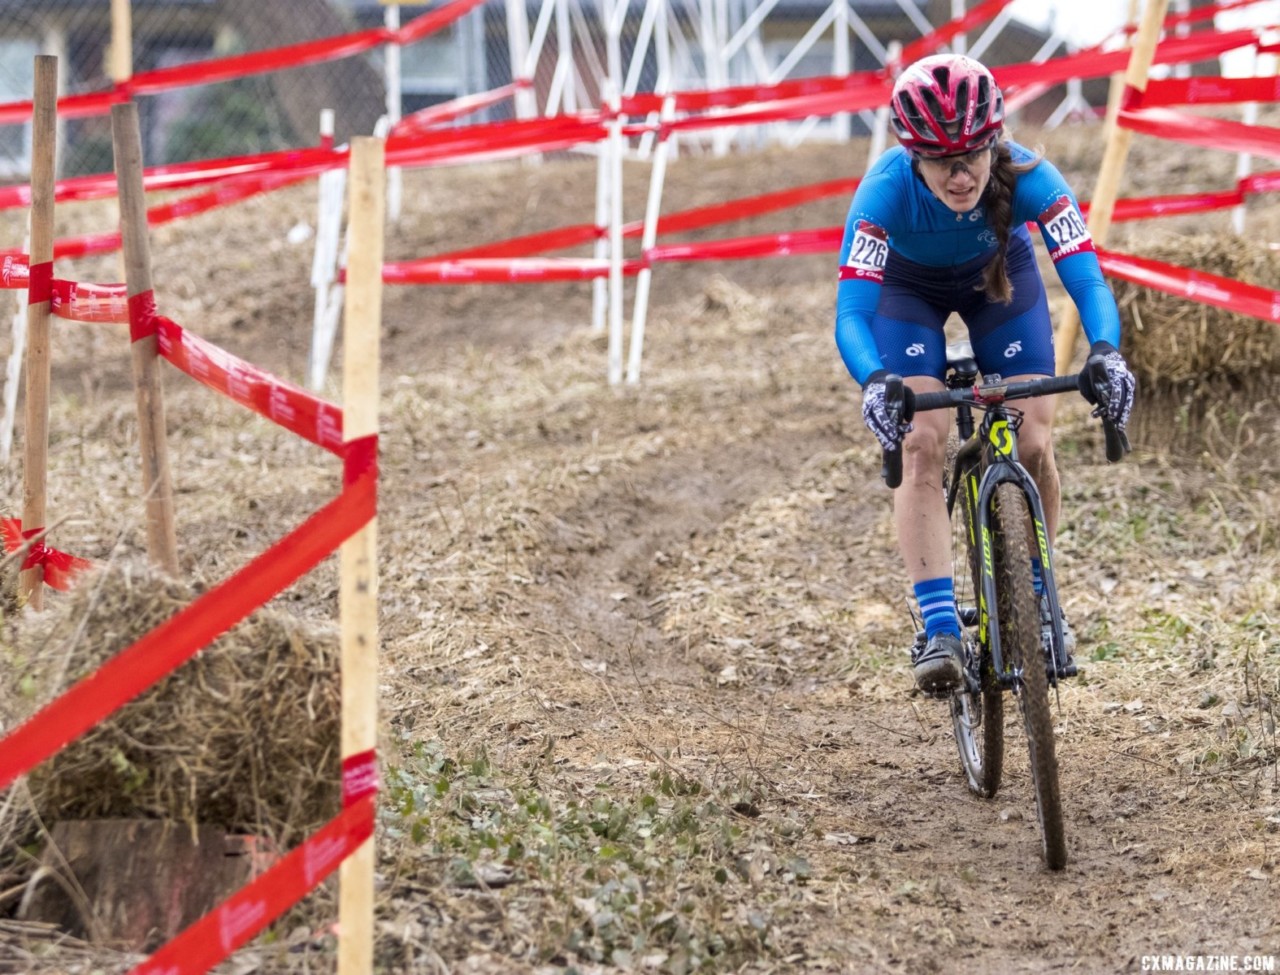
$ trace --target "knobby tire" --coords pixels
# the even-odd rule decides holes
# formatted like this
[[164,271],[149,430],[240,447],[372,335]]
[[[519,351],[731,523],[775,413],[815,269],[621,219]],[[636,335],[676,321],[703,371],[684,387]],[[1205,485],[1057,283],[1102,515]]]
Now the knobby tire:
[[[953,693],[949,701],[957,749],[970,792],[985,798],[993,798],[1001,785],[1003,766],[1003,693],[994,673],[989,652],[976,627],[964,626],[965,653],[977,656],[980,676],[980,690],[974,694],[965,687]],[[975,544],[973,532],[974,517],[970,501],[966,496],[967,474],[972,465],[959,464],[952,472],[959,481],[951,512],[953,565],[957,606],[977,608],[980,582],[979,545]]]
[[992,523],[997,589],[1000,640],[1006,666],[1020,670],[1022,678],[1016,692],[1030,751],[1030,764],[1045,863],[1052,871],[1064,868],[1067,858],[1052,718],[1049,702],[1045,655],[1042,646],[1038,599],[1033,588],[1028,540],[1029,509],[1024,495],[1014,483],[1003,483],[996,490]]

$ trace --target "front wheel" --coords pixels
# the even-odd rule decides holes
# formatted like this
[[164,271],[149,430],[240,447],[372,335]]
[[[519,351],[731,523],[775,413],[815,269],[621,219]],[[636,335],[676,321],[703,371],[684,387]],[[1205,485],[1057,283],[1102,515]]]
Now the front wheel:
[[1003,693],[996,679],[977,628],[980,576],[972,506],[977,484],[976,464],[957,463],[951,475],[959,482],[948,490],[952,531],[953,578],[964,637],[966,667],[971,684],[955,691],[949,700],[956,745],[970,791],[985,798],[994,797],[1001,783],[1003,764]]
[[1067,859],[1057,763],[1044,654],[1042,647],[1038,598],[1033,588],[1027,532],[1029,512],[1025,496],[1014,483],[1003,483],[996,488],[992,523],[997,588],[1000,643],[1005,665],[1021,675],[1015,689],[1029,746],[1031,771],[1045,863],[1052,871],[1064,868]]

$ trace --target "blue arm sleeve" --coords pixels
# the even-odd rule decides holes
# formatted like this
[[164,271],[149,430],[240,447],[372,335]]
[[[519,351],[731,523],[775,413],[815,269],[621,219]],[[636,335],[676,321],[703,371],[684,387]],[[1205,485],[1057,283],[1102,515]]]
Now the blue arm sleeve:
[[836,344],[848,371],[860,385],[864,385],[871,374],[884,367],[870,329],[870,321],[878,302],[880,285],[872,281],[847,279],[840,281],[838,288],[835,333]]
[[870,327],[879,299],[888,250],[887,213],[892,213],[892,183],[874,172],[860,184],[849,210],[840,251],[839,278],[836,307],[835,340],[845,366],[856,381],[864,387],[869,376],[884,367]]
[[1112,291],[1104,279],[1095,253],[1090,250],[1063,259],[1055,265],[1062,283],[1078,309],[1083,329],[1090,343],[1105,341],[1118,348],[1120,344],[1120,319]]

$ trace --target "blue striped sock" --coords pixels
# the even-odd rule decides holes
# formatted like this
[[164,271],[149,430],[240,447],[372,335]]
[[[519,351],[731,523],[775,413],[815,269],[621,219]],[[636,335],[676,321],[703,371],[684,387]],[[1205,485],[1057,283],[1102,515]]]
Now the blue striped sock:
[[953,582],[949,576],[914,583],[914,590],[925,625],[926,637],[930,638],[939,633],[949,633],[960,636],[959,622],[956,610]]
[[1039,596],[1044,594],[1044,586],[1041,561],[1037,558],[1031,558],[1031,571],[1032,575],[1034,592]]

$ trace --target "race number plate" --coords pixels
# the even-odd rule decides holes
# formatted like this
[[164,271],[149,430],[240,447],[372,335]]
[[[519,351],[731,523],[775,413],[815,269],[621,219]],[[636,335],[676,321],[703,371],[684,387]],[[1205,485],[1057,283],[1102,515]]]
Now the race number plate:
[[1073,254],[1095,250],[1092,238],[1081,213],[1068,196],[1062,195],[1047,209],[1039,215],[1039,221],[1053,242],[1050,255],[1055,263]]
[[841,270],[840,279],[863,279],[882,284],[888,253],[887,233],[883,228],[864,220],[858,223],[846,264]]

